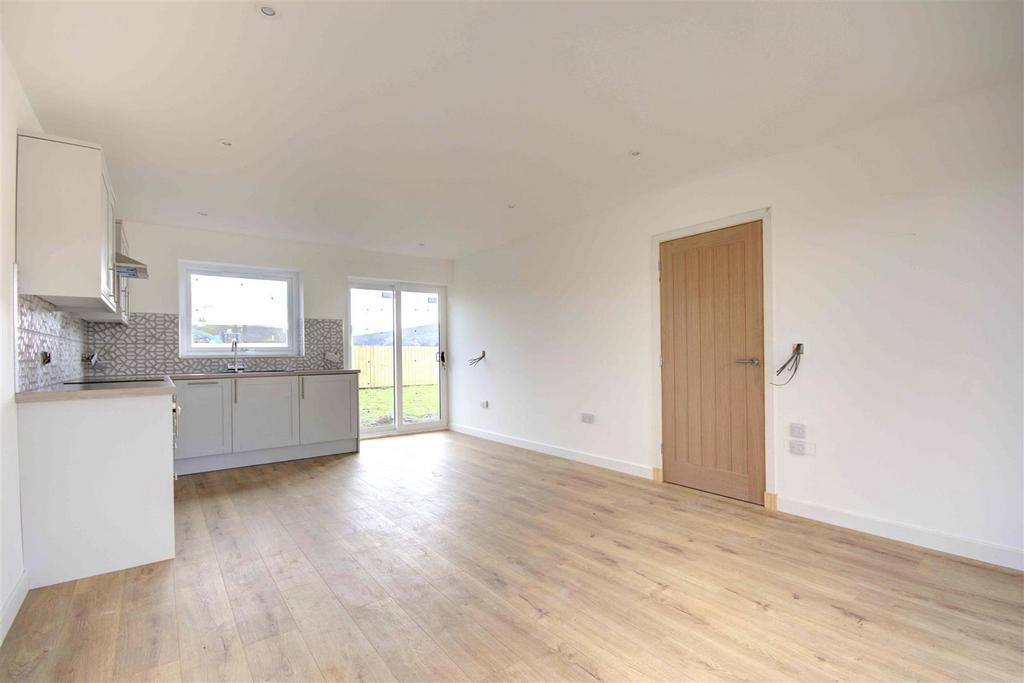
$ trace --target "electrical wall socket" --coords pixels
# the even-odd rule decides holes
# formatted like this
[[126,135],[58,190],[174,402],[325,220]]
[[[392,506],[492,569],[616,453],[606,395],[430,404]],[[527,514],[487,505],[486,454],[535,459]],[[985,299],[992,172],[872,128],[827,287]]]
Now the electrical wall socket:
[[807,439],[807,432],[806,425],[801,423],[790,423],[789,428],[789,435],[791,438],[802,439]]
[[588,413],[581,413],[581,422],[588,424],[594,424],[595,420],[594,414]]
[[815,446],[813,443],[801,440],[791,439],[788,443],[788,449],[791,454],[805,456],[815,455]]
[[481,408],[485,409],[489,408],[489,401],[487,400],[481,400],[479,404]]

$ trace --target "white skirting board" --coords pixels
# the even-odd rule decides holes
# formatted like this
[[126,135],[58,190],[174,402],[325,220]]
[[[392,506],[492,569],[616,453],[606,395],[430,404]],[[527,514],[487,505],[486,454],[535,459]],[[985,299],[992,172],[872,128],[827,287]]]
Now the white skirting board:
[[2,611],[0,614],[0,644],[4,640],[28,592],[29,588],[28,575],[23,571],[10,593],[3,602]]
[[294,460],[325,456],[347,454],[359,451],[359,439],[348,439],[314,444],[289,446],[238,453],[229,453],[174,460],[175,475],[183,475]]
[[[1024,569],[1024,554],[1020,549],[949,535],[936,531],[861,515],[779,496],[778,511],[919,546],[1018,570]],[[645,478],[652,479],[652,468],[518,438],[462,425],[451,425],[449,430],[505,444]]]
[[946,534],[938,531],[871,517],[789,498],[780,495],[778,499],[778,510],[782,512],[931,549],[1019,570],[1024,569],[1024,553],[1019,549]]
[[554,456],[648,479],[652,479],[652,468],[614,459],[518,438],[462,425],[450,425],[448,429],[452,431]]

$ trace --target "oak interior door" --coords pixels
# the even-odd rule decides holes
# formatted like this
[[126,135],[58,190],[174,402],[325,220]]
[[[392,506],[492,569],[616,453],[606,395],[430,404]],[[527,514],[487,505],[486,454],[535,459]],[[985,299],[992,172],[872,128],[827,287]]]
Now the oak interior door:
[[762,222],[757,221],[661,243],[660,249],[662,376],[663,476],[666,481],[763,505],[765,488],[764,417]]

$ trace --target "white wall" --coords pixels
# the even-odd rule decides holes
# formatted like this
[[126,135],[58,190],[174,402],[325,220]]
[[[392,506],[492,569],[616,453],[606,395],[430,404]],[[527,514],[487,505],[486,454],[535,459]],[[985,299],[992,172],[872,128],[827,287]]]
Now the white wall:
[[14,283],[15,189],[17,129],[21,127],[39,130],[40,126],[5,52],[0,44],[0,98],[3,102],[0,117],[0,640],[5,635],[27,589],[23,565],[17,434],[17,414],[14,399],[16,380],[14,340],[17,305]]
[[[655,235],[765,207],[771,207],[774,330],[769,367],[785,358],[791,341],[807,344],[800,376],[788,387],[774,389],[774,474],[767,487],[778,492],[783,510],[1002,564],[1022,566],[1022,211],[1022,84],[1013,83],[882,122],[826,142],[722,172],[637,201],[608,215],[457,261],[450,305],[452,423],[456,428],[644,475],[659,464],[660,384],[656,363],[657,305],[652,244]],[[793,421],[806,423],[817,453],[809,458],[785,453],[782,427]],[[469,369],[463,360],[486,348],[486,362]],[[597,413],[595,425],[581,424],[580,411]]]
[[147,263],[151,278],[132,282],[132,308],[137,311],[156,313],[178,313],[177,263],[180,258],[248,265],[258,265],[300,270],[304,279],[304,314],[312,318],[345,318],[348,277],[392,279],[435,284],[449,284],[452,276],[452,261],[381,253],[321,244],[254,237],[125,221],[132,257]]

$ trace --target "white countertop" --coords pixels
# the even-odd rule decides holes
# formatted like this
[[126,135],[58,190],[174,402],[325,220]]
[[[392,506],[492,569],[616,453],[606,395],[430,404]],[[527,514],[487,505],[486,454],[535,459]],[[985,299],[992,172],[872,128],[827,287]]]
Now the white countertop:
[[202,373],[163,375],[158,379],[149,380],[117,381],[117,377],[101,377],[82,378],[74,381],[89,380],[104,380],[91,383],[58,383],[15,394],[15,402],[22,403],[68,400],[173,394],[175,390],[174,380],[185,381],[192,380],[258,377],[328,375],[341,374],[357,374],[361,371],[354,369],[315,369],[313,370],[256,371],[213,373]]
[[174,380],[232,379],[250,377],[295,376],[351,374],[357,374],[361,371],[357,369],[314,369],[310,370],[251,371],[212,373],[194,373],[174,374],[169,376]]
[[169,377],[165,375],[158,379],[143,381],[106,381],[97,383],[79,384],[58,383],[14,394],[16,403],[87,399],[98,399],[131,396],[169,395],[175,393],[175,385]]

